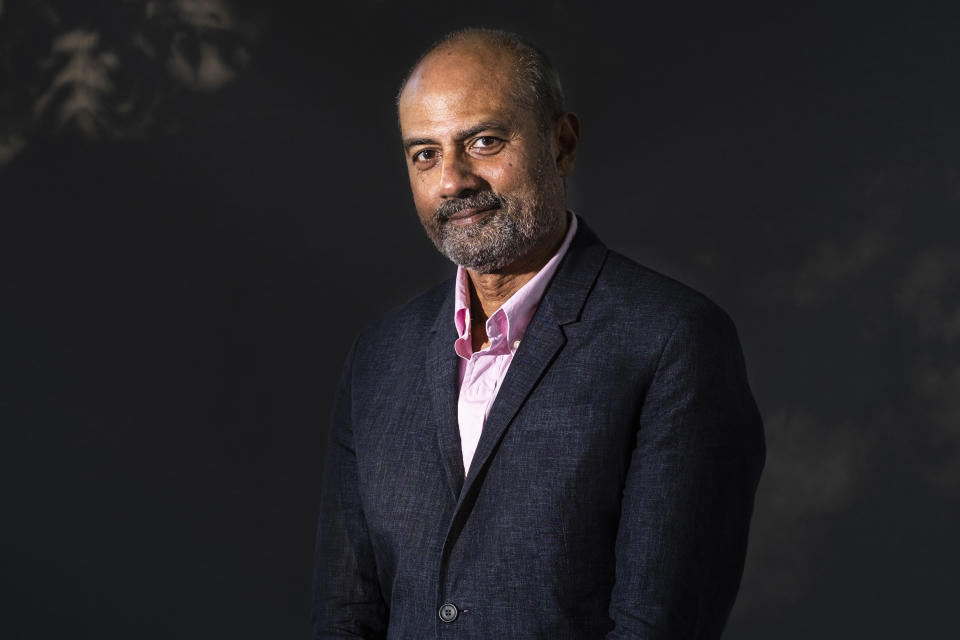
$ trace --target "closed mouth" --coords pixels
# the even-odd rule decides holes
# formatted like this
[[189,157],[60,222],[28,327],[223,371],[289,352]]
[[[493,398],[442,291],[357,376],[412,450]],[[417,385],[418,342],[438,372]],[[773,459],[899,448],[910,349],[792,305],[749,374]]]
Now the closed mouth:
[[466,209],[449,216],[448,221],[458,224],[469,224],[473,219],[498,209],[499,207],[494,206],[481,209]]

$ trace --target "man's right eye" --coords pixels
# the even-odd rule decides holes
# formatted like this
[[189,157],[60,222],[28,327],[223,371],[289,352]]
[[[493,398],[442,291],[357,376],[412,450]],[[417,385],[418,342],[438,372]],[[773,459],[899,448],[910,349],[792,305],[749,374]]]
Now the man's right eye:
[[413,161],[415,164],[422,165],[434,162],[437,158],[437,151],[433,149],[424,149],[417,152],[413,155]]

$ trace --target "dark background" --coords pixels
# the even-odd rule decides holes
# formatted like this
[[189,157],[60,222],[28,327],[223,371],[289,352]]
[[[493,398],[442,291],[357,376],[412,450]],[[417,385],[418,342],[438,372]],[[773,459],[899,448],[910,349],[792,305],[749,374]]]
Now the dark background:
[[552,54],[584,129],[577,169],[567,183],[572,206],[612,248],[702,290],[728,310],[739,326],[755,396],[765,419],[769,448],[740,596],[728,625],[727,638],[946,638],[955,635],[960,514],[960,117],[960,22],[947,10],[784,10],[778,14],[561,2],[399,5],[368,0],[338,11],[229,0],[73,2],[0,1],[0,302],[2,413],[4,638],[303,638],[307,635],[312,547],[327,412],[343,355],[359,327],[453,271],[420,230],[408,191],[391,102],[398,82],[421,48],[450,28],[477,24],[520,30]]

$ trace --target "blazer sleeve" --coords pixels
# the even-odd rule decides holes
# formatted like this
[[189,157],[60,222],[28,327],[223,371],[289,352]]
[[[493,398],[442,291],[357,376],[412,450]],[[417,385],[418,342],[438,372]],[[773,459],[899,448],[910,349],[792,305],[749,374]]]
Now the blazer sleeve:
[[723,310],[709,303],[680,319],[663,346],[653,379],[644,397],[625,487],[615,550],[616,578],[609,611],[615,627],[607,636],[609,640],[632,638],[675,640],[719,638],[736,597],[742,573],[754,496],[766,453],[761,420],[748,385],[741,348],[732,322]]
[[382,638],[386,636],[388,610],[379,587],[376,564],[360,497],[351,416],[352,412],[351,381],[357,349],[355,342],[346,360],[332,412],[321,496],[320,514],[316,538],[312,608],[312,639],[343,638]]

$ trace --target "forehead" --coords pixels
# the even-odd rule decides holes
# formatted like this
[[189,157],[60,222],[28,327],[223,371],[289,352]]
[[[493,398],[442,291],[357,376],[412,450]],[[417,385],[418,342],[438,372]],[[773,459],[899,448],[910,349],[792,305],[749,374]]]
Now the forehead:
[[511,58],[502,52],[480,48],[451,48],[430,53],[411,74],[398,101],[398,112],[402,134],[406,136],[427,133],[447,127],[461,127],[472,122],[494,119],[515,121],[523,115],[514,97],[515,75]]

